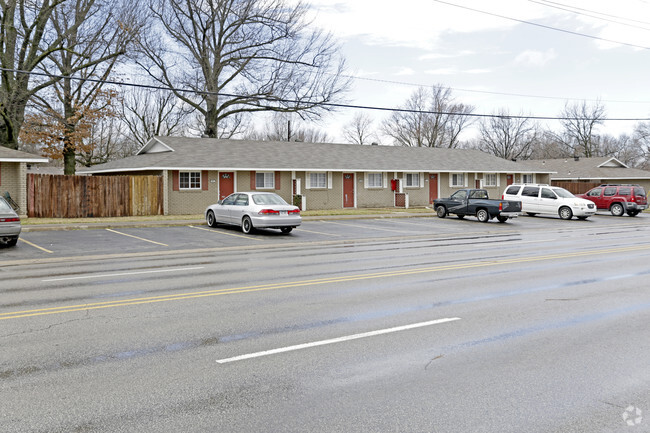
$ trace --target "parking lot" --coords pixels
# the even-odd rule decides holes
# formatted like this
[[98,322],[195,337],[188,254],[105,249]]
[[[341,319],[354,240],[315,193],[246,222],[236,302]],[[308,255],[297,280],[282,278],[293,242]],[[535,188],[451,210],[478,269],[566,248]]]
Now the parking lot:
[[302,225],[287,236],[273,229],[259,230],[246,236],[237,227],[221,226],[212,229],[204,223],[170,227],[116,225],[110,228],[67,230],[39,230],[39,226],[29,226],[22,232],[17,247],[0,249],[0,266],[8,261],[30,259],[47,259],[76,256],[126,254],[133,253],[168,254],[206,250],[222,250],[226,248],[263,248],[295,246],[312,243],[342,243],[354,241],[391,240],[403,239],[418,240],[442,238],[446,237],[500,235],[537,236],[550,233],[556,234],[569,233],[577,231],[599,233],[617,230],[627,230],[647,225],[650,215],[642,214],[636,217],[614,217],[607,213],[600,213],[584,221],[575,220],[563,221],[558,218],[538,216],[534,217],[522,216],[504,223],[493,220],[484,225],[471,217],[461,220],[453,216],[445,219],[433,217],[390,218],[384,217],[347,219],[341,218],[306,218]]

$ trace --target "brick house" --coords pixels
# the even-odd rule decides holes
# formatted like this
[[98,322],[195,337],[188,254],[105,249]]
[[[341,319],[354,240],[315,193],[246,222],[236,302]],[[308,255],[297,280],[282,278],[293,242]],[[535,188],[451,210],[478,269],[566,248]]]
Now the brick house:
[[9,193],[10,197],[19,205],[21,216],[25,216],[27,212],[27,168],[28,164],[41,163],[47,163],[49,159],[28,153],[15,150],[0,146],[0,194],[4,197],[6,193]]
[[259,190],[275,192],[291,203],[297,195],[303,209],[324,209],[394,207],[397,199],[406,197],[410,206],[428,206],[434,198],[445,196],[462,187],[483,187],[493,196],[500,196],[504,187],[509,183],[522,181],[548,183],[551,171],[534,169],[475,150],[339,144],[325,144],[294,142],[277,142],[176,137],[154,137],[133,156],[99,165],[80,172],[96,175],[163,175],[164,214],[201,214],[207,206],[235,191]]

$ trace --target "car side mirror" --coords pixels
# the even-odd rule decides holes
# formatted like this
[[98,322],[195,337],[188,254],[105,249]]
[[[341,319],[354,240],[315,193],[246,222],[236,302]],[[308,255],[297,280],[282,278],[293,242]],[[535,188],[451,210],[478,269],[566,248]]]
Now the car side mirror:
[[217,204],[220,205],[222,204],[223,200],[218,200]]

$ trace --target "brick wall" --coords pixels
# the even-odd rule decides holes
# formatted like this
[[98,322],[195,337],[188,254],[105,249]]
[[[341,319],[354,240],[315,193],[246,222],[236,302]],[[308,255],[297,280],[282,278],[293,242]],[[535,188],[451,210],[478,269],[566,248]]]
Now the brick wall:
[[0,162],[0,195],[4,196],[4,192],[9,192],[13,200],[17,203],[20,208],[20,213],[25,216],[27,212],[26,181],[26,163],[4,162]]

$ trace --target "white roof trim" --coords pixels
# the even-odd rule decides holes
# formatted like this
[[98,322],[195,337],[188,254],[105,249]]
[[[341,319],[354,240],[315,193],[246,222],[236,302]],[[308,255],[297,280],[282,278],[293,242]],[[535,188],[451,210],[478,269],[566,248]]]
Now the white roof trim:
[[150,153],[156,153],[169,151],[174,152],[174,149],[169,146],[162,141],[158,137],[154,137],[148,141],[136,154],[137,155],[148,153],[153,149],[163,147],[163,150],[158,150]]
[[601,168],[609,168],[605,166],[611,162],[614,161],[624,168],[628,168],[630,167],[616,158],[614,157],[612,157],[610,158],[599,165],[596,167]]
[[439,173],[474,173],[507,174],[514,174],[518,173],[525,174],[531,173],[542,174],[552,174],[558,172],[550,171],[522,170],[477,170],[473,169],[461,170],[446,170],[442,169],[424,170],[383,168],[375,169],[371,168],[359,169],[339,169],[317,168],[276,168],[258,167],[254,168],[230,167],[139,167],[135,168],[119,168],[99,170],[85,170],[79,173],[102,173],[119,172],[142,171],[243,171],[270,171],[293,172],[312,172],[316,171],[321,172],[339,172],[343,173],[356,172],[391,172],[414,173],[426,172]]
[[45,163],[49,162],[49,159],[45,158],[36,158],[36,157],[32,159],[26,158],[0,158],[0,162],[13,162],[38,163]]

